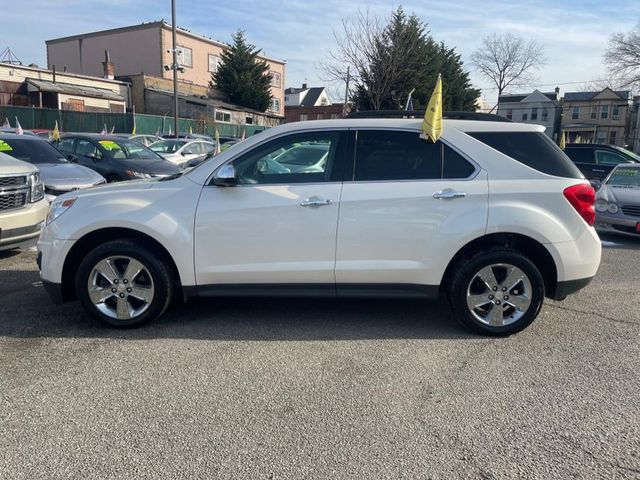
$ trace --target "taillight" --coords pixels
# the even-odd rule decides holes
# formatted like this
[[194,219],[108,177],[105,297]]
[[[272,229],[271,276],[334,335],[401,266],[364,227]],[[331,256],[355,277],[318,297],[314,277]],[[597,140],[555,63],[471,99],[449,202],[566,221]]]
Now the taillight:
[[589,184],[578,184],[566,188],[563,192],[564,196],[582,217],[586,221],[588,225],[593,226],[595,222],[595,190]]

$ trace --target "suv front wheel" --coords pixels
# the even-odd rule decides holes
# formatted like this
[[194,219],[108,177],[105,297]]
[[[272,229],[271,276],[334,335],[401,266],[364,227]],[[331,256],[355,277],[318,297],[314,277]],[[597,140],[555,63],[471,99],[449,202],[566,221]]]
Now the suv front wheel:
[[75,285],[78,297],[84,308],[102,322],[114,327],[135,327],[160,316],[167,308],[173,295],[173,284],[170,271],[165,262],[145,247],[130,240],[117,240],[107,242],[90,251],[81,262],[77,272]]
[[463,324],[480,333],[491,335],[502,336],[513,334],[527,327],[537,316],[544,300],[544,281],[537,267],[525,256],[517,251],[504,248],[495,248],[490,250],[480,252],[458,265],[450,286],[449,297],[454,315]]

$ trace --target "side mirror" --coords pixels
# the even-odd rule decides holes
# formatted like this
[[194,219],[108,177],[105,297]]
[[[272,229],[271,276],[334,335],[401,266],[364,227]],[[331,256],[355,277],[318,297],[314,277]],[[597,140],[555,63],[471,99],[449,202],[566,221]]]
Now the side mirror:
[[237,184],[236,171],[234,166],[230,164],[226,164],[219,169],[214,175],[214,184],[217,186],[227,186],[225,187],[234,186]]
[[75,163],[78,161],[78,157],[76,155],[72,154],[68,154],[67,157],[67,158],[70,162]]
[[601,188],[602,182],[601,180],[597,179],[591,179],[590,182],[591,186],[597,191]]

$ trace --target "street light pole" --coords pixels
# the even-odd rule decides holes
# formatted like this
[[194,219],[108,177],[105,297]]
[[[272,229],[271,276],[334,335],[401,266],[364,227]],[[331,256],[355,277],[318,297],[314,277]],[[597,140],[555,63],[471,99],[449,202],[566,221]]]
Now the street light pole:
[[174,129],[176,137],[177,138],[179,134],[178,121],[178,71],[177,50],[176,29],[176,0],[171,0],[172,8],[172,59],[173,79],[174,101]]

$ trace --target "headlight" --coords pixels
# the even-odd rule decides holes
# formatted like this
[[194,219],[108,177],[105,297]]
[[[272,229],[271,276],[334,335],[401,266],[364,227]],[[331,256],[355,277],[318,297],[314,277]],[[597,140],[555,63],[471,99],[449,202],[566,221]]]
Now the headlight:
[[619,209],[618,205],[614,203],[610,203],[608,208],[608,212],[612,214],[614,214],[618,213]]
[[51,204],[46,220],[46,225],[48,225],[69,209],[75,202],[77,199],[77,197],[72,197],[72,198],[56,200]]
[[39,173],[35,173],[30,175],[29,179],[30,191],[30,202],[33,203],[40,201],[44,198],[44,186]]
[[595,205],[595,209],[599,212],[606,212],[609,208],[609,204],[610,203],[605,200],[600,199],[596,201]]
[[138,172],[130,170],[127,170],[126,173],[128,176],[133,177],[146,179],[147,178],[152,178],[152,176],[150,174]]

